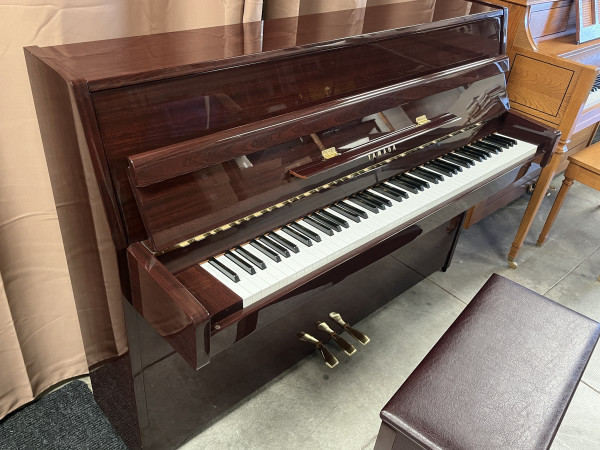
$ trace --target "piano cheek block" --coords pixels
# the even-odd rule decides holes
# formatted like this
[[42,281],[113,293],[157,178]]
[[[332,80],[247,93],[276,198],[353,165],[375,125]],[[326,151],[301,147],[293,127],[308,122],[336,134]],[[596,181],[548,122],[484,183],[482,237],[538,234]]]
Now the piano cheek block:
[[196,370],[209,363],[210,339],[210,320],[209,313],[195,297],[140,243],[134,243],[128,249],[128,262],[131,279],[132,302],[134,307],[144,318],[181,356],[192,368]]

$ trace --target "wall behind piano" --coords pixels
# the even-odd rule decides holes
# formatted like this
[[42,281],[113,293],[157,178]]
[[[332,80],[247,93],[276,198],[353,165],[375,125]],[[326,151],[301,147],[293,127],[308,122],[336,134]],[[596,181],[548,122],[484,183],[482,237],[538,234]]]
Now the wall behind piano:
[[[74,169],[89,166],[89,161],[47,161],[62,184],[55,192],[62,201],[55,206],[40,137],[22,47],[32,45],[43,46],[203,27],[260,19],[263,0],[13,0],[0,4],[0,84],[3,88],[0,98],[0,259],[0,412],[0,419],[56,383],[68,378],[86,373],[89,366],[127,350],[115,253],[94,179]],[[62,231],[56,218],[61,215]]]

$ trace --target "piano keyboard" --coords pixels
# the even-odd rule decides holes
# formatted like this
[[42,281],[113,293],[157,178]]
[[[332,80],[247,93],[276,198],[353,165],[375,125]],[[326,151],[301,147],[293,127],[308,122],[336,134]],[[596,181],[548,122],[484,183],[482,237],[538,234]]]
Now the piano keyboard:
[[370,241],[428,211],[483,181],[503,172],[510,167],[535,154],[537,146],[498,135],[492,135],[476,143],[471,144],[388,180],[268,233],[200,264],[200,266],[243,300],[243,307],[247,307]]
[[592,88],[584,105],[584,109],[588,108],[590,106],[600,100],[600,74],[595,80]]

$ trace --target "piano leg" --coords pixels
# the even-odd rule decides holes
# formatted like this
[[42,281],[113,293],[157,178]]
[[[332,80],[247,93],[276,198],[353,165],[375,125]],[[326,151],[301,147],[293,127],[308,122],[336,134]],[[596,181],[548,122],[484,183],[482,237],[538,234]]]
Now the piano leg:
[[524,214],[508,256],[509,267],[513,269],[517,269],[517,264],[514,260],[523,244],[525,238],[538,211],[542,201],[556,172],[559,165],[562,161],[564,153],[566,153],[566,147],[560,144],[548,164],[543,168],[540,174],[533,193]]
[[573,184],[573,180],[565,176],[560,190],[545,223],[541,233],[538,238],[536,245],[541,246],[544,242],[562,205],[564,199],[568,191]]

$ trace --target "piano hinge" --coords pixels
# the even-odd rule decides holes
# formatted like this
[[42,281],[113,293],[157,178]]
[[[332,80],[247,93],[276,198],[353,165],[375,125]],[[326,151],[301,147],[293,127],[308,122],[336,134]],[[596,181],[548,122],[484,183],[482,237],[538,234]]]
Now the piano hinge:
[[419,125],[423,125],[429,123],[430,121],[431,120],[427,119],[426,115],[421,115],[423,116],[419,116],[415,119],[417,124]]
[[[483,123],[479,122],[460,129],[421,145],[410,149],[398,154],[393,155],[386,159],[375,163],[369,166],[334,180],[276,204],[272,205],[268,207],[199,235],[183,241],[163,250],[154,252],[154,255],[161,255],[177,249],[182,248],[216,234],[261,216],[266,213],[283,207],[297,201],[351,179],[365,174],[391,162],[415,152],[421,150],[429,145],[440,142],[474,128],[480,127]],[[333,151],[336,155],[330,156],[330,158],[338,155],[334,147],[322,151],[325,158],[325,152]],[[428,121],[425,116],[421,116]]]
[[326,149],[325,149],[321,152],[324,159],[330,159],[332,158],[340,155],[337,151],[335,147],[331,147]]

